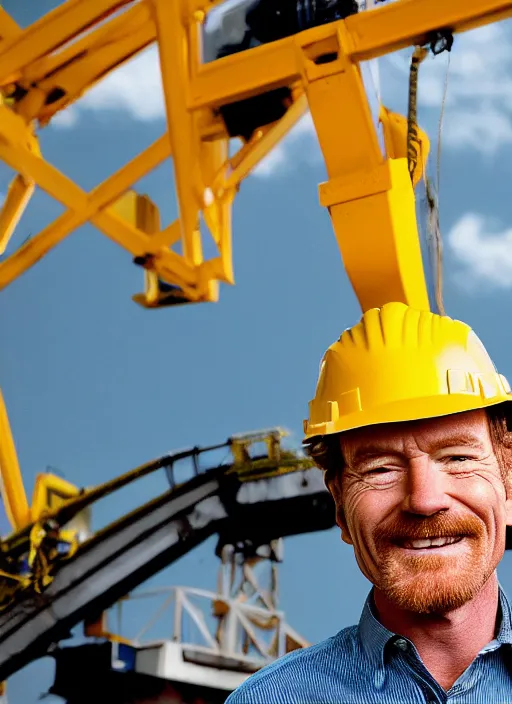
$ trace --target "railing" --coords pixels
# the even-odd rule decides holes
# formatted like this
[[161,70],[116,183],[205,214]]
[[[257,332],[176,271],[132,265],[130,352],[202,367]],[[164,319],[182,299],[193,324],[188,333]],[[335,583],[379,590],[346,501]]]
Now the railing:
[[[308,646],[309,642],[293,630],[286,622],[283,612],[241,601],[242,595],[237,598],[229,598],[224,595],[201,589],[185,587],[166,587],[133,594],[118,604],[119,623],[118,627],[123,639],[127,638],[137,647],[167,640],[180,644],[189,654],[200,653],[243,662],[250,661],[260,666],[295,649]],[[163,597],[163,601],[132,638],[123,630],[123,616],[129,603],[139,599]],[[157,637],[147,638],[157,625],[159,629]]]

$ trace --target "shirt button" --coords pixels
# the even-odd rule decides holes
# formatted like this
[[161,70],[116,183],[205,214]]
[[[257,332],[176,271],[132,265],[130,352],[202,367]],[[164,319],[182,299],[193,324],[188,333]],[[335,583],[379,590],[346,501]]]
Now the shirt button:
[[408,643],[405,639],[401,638],[400,638],[395,641],[395,646],[399,649],[403,651],[407,651],[409,647]]

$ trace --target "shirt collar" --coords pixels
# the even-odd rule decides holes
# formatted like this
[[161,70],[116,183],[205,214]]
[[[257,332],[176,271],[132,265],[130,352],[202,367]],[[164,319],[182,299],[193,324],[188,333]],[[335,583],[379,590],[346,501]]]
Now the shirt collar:
[[[358,632],[362,647],[371,664],[376,668],[384,665],[384,651],[387,644],[391,639],[396,640],[399,636],[385,628],[377,618],[373,600],[373,587],[364,605],[358,627]],[[512,611],[511,606],[503,589],[499,583],[498,618],[500,624],[496,640],[500,645],[507,644],[512,645]]]
[[383,626],[377,619],[373,599],[373,587],[365,602],[358,627],[359,637],[364,651],[372,666],[376,668],[383,666],[384,660],[384,650],[386,645],[391,639],[396,637],[396,635]]
[[500,619],[500,625],[496,639],[501,644],[507,644],[512,645],[512,612],[510,603],[505,593],[500,584],[499,585],[499,596],[498,619]]

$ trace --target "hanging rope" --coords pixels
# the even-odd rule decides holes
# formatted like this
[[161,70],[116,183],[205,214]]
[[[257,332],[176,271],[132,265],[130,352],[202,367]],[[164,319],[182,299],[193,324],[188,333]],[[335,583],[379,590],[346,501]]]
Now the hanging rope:
[[[424,172],[424,179],[426,192],[427,214],[427,239],[434,254],[436,275],[434,285],[435,302],[439,313],[444,316],[442,264],[442,240],[440,226],[439,211],[440,165],[442,124],[446,99],[448,83],[448,69],[447,71],[445,81],[438,131],[437,166],[437,192],[430,179]],[[412,181],[417,164],[421,146],[418,136],[417,111],[417,99],[419,66],[429,53],[429,48],[422,46],[417,46],[414,51],[411,61],[409,80],[408,122],[407,143],[408,170]],[[454,37],[449,33],[437,33],[430,43],[430,50],[436,55],[446,50],[450,52]]]
[[408,170],[412,181],[417,164],[419,151],[421,147],[418,135],[417,112],[417,94],[419,65],[425,59],[428,54],[428,49],[424,47],[416,47],[413,54],[411,62],[409,78],[408,115],[407,144]]
[[446,73],[438,127],[438,139],[436,173],[436,187],[434,191],[430,178],[426,177],[425,179],[428,215],[427,224],[427,231],[431,241],[436,263],[435,298],[437,307],[441,315],[445,315],[443,296],[442,257],[443,249],[440,225],[439,205],[440,189],[440,168],[443,119],[447,93],[449,69],[449,59]]

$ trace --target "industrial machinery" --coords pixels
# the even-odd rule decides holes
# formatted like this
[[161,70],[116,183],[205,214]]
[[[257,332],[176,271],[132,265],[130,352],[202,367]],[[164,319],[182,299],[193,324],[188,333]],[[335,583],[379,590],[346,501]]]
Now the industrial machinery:
[[[512,16],[512,0],[450,0],[449,4],[421,0],[357,3],[351,0],[244,0],[222,12],[223,0],[67,0],[24,30],[0,7],[0,159],[16,172],[0,211],[0,289],[8,286],[86,221],[126,250],[144,272],[145,289],[133,299],[147,309],[219,300],[219,283],[233,284],[231,206],[243,181],[309,108],[329,177],[320,187],[320,203],[328,209],[346,272],[363,311],[393,299],[421,309],[443,310],[439,238],[436,229],[436,196],[426,176],[429,141],[415,120],[419,65],[428,54],[451,50],[458,33]],[[50,474],[39,477],[31,505],[26,497],[4,407],[0,402],[0,470],[3,500],[13,533],[1,540],[0,681],[45,651],[72,627],[125,596],[131,588],[215,532],[224,546],[270,545],[289,531],[315,530],[332,525],[333,516],[307,508],[313,527],[304,524],[300,510],[288,528],[274,516],[264,490],[255,505],[240,511],[242,488],[307,472],[294,456],[283,475],[280,454],[269,474],[244,473],[235,456],[230,467],[216,466],[178,487],[172,482],[167,494],[95,535],[90,534],[87,512],[93,501],[156,468],[170,467],[177,458],[169,456],[99,488],[83,491]],[[88,193],[44,158],[37,133],[109,73],[153,45],[158,47],[168,129],[156,142]],[[378,103],[375,111],[370,104],[371,62],[386,54],[412,46],[408,116],[399,116]],[[132,187],[167,158],[173,161],[179,217],[163,228],[156,205]],[[64,214],[16,248],[16,226],[37,186],[65,206]],[[428,286],[417,227],[415,189],[421,181],[426,188],[437,258],[434,288]],[[253,513],[265,506],[264,531],[254,532]],[[217,254],[208,260],[204,255],[206,235],[216,244]],[[301,496],[300,486],[283,500],[291,507]]]
[[[278,0],[241,0],[224,11],[220,0],[67,0],[24,30],[0,7],[0,159],[16,172],[0,211],[0,289],[9,285],[80,225],[88,221],[129,252],[145,273],[145,291],[133,298],[146,308],[218,300],[218,283],[234,284],[231,239],[231,205],[243,180],[309,108],[327,169],[328,181],[320,186],[320,203],[328,208],[346,271],[363,310],[390,300],[403,301],[418,308],[443,310],[438,232],[432,233],[438,264],[434,286],[429,288],[418,234],[414,188],[425,179],[429,142],[415,121],[418,67],[427,54],[450,50],[456,34],[512,15],[512,3],[504,0],[455,0],[442,6],[426,0],[403,0],[359,6],[354,0]],[[116,68],[154,44],[158,47],[167,118],[167,131],[155,143],[87,194],[47,161],[39,148],[38,131]],[[12,530],[22,530],[46,508],[77,494],[77,488],[50,474],[40,477],[31,506],[26,499],[3,402],[0,398],[2,495]],[[372,60],[408,46],[416,46],[411,63],[409,114],[405,117],[390,112],[366,91]],[[148,197],[132,190],[131,186],[169,157],[173,161],[179,216],[170,226],[161,228],[158,210]],[[37,186],[67,209],[55,221],[11,251],[16,226]],[[216,244],[218,255],[205,261],[202,243],[207,234]],[[435,223],[435,193],[427,186],[427,197]],[[242,144],[233,154],[234,142]]]
[[[285,536],[328,529],[334,525],[334,505],[320,474],[305,455],[282,447],[283,430],[275,429],[232,437],[228,441],[212,447],[192,448],[161,457],[99,487],[86,491],[46,516],[39,529],[42,535],[35,549],[40,567],[29,570],[25,582],[13,581],[12,576],[22,572],[20,566],[33,549],[33,525],[5,540],[2,545],[9,571],[0,576],[0,680],[4,680],[24,665],[50,651],[53,644],[67,638],[71,629],[85,620],[87,635],[102,639],[102,647],[86,646],[86,655],[105,667],[105,651],[110,659],[112,645],[124,647],[124,657],[131,661],[129,687],[137,686],[137,673],[144,676],[140,685],[147,692],[148,668],[153,664],[153,674],[163,681],[163,673],[151,659],[147,648],[140,648],[106,631],[103,612],[143,582],[216,533],[218,538],[216,551],[222,562],[222,577],[218,592],[209,596],[218,627],[212,636],[202,623],[208,646],[180,645],[183,663],[195,663],[196,677],[198,666],[216,667],[227,671],[227,679],[212,675],[210,686],[223,696],[246,676],[277,656],[305,644],[285,623],[275,604],[275,564],[281,560],[277,541]],[[74,550],[55,554],[55,543],[60,528],[103,497],[160,470],[165,471],[169,487],[164,493],[84,540],[78,540]],[[58,670],[54,690],[68,696],[71,701],[87,701],[92,694],[87,678],[70,675],[75,670],[67,648],[54,655],[65,666]],[[273,588],[259,590],[252,568],[261,561],[271,561]],[[180,685],[195,683],[186,667],[165,677]],[[203,458],[220,449],[229,454],[225,462],[204,465]],[[258,626],[273,630],[274,638],[266,649],[257,635]],[[187,461],[190,479],[176,484],[176,470]],[[92,670],[83,663],[83,650],[71,649],[83,674]],[[113,692],[107,687],[93,697],[113,704]],[[115,690],[120,673],[112,668],[111,683]],[[250,604],[250,597],[256,593],[262,604]],[[263,442],[266,451],[253,452]],[[241,569],[241,583],[235,578]],[[180,643],[173,640],[174,652]],[[176,666],[177,651],[172,659]],[[123,657],[116,652],[117,662]]]
[[[458,0],[442,5],[424,0],[399,0],[359,12],[355,0],[280,0],[279,4],[256,0],[234,21],[230,12],[209,31],[209,21],[222,4],[219,0],[68,0],[22,31],[3,9],[0,15],[0,158],[16,172],[0,214],[0,241],[4,251],[36,185],[66,207],[63,215],[0,261],[0,288],[6,287],[84,222],[90,222],[126,250],[146,273],[146,291],[136,300],[145,306],[217,300],[219,282],[234,284],[231,237],[231,205],[244,178],[309,108],[327,169],[328,181],[320,186],[320,201],[329,211],[346,270],[363,309],[395,299],[423,308],[430,306],[416,223],[414,187],[424,176],[429,141],[416,124],[415,103],[417,68],[425,54],[450,49],[455,34],[511,16],[511,5],[504,0]],[[158,47],[167,119],[167,132],[146,150],[88,194],[47,161],[39,148],[36,129],[43,127],[114,69],[155,43]],[[408,46],[422,47],[413,57],[410,111],[406,119],[382,107],[373,115],[363,80],[367,62]],[[161,230],[157,211],[144,197],[130,191],[132,185],[166,159],[172,157],[180,218]],[[216,244],[218,255],[205,261],[203,253],[206,231]],[[237,152],[229,153],[236,139],[242,144]]]

